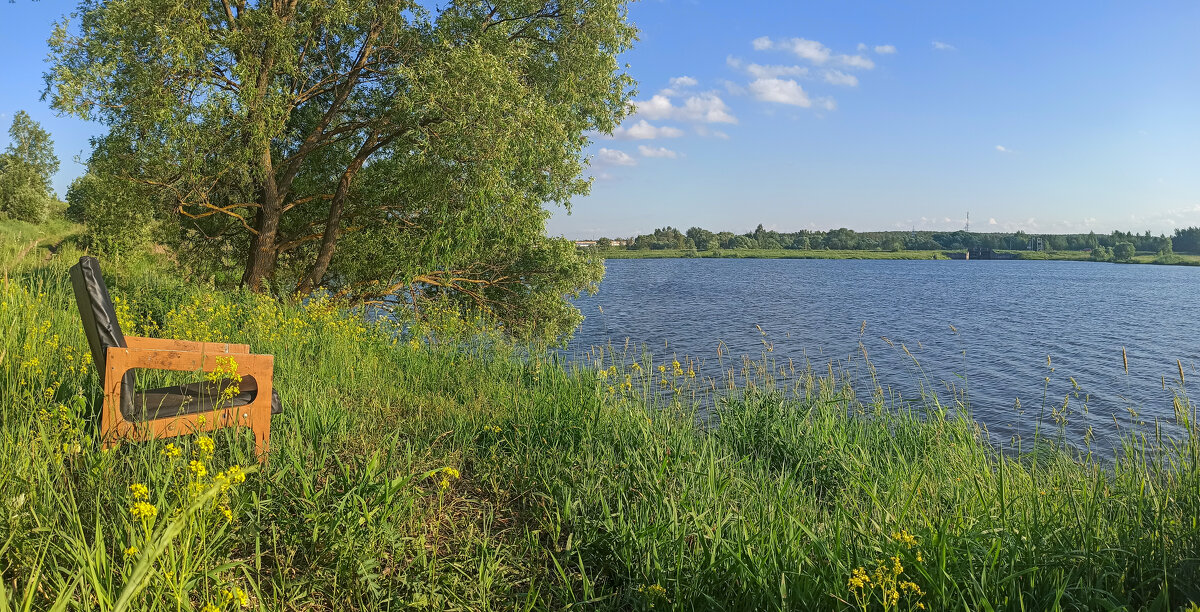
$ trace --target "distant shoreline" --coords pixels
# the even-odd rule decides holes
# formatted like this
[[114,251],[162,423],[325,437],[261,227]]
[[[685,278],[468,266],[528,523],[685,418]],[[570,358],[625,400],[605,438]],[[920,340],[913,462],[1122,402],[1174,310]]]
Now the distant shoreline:
[[[604,259],[690,259],[713,258],[750,259],[828,259],[891,260],[952,260],[950,253],[961,253],[961,251],[933,250],[893,251],[863,250],[803,250],[781,249],[727,249],[704,251],[677,249],[647,250],[597,249],[595,253]],[[1089,253],[1080,251],[997,251],[997,253],[1013,253],[1016,260],[1093,261]],[[1129,262],[1094,262],[1099,263],[1121,263],[1200,266],[1200,255],[1184,254],[1161,256],[1154,253],[1139,253]]]

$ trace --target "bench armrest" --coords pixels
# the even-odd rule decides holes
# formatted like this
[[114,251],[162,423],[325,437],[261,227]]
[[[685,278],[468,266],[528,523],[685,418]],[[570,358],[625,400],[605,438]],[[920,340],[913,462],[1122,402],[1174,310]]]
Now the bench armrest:
[[128,349],[140,349],[174,351],[209,352],[221,353],[244,354],[249,353],[249,346],[245,344],[219,343],[131,336],[125,336]]
[[261,355],[245,353],[223,353],[195,351],[110,347],[107,352],[106,388],[111,380],[119,385],[122,377],[128,370],[138,368],[178,371],[195,371],[214,372],[218,367],[217,359],[230,358],[236,363],[238,375],[253,376],[261,383],[262,377],[270,378],[273,372],[273,355]]

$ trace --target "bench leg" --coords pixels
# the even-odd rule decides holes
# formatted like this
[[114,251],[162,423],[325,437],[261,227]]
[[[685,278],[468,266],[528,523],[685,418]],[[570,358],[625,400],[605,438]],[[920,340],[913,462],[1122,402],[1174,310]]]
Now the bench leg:
[[271,408],[269,396],[265,406],[256,407],[250,411],[251,428],[255,438],[255,448],[258,462],[266,464],[269,445],[271,422]]

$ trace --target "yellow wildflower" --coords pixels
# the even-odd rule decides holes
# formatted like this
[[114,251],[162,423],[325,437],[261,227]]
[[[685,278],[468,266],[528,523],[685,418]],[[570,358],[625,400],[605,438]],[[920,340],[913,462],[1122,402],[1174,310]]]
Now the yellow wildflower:
[[129,490],[134,500],[143,501],[148,500],[149,496],[148,486],[140,483],[134,483],[129,486]]
[[147,521],[153,519],[157,514],[157,510],[155,506],[145,501],[138,501],[130,509],[131,515],[136,519],[146,520]]
[[125,549],[124,553],[125,557],[132,557],[136,555],[140,551],[136,545],[133,545]]
[[866,589],[868,584],[870,583],[870,578],[865,571],[865,568],[861,566],[853,570],[847,586],[854,589]]
[[192,460],[189,464],[189,469],[194,473],[197,478],[202,478],[207,474],[207,470],[205,465],[202,461]]
[[162,455],[171,458],[179,457],[182,453],[181,449],[173,443],[168,443],[161,451]]
[[206,461],[212,458],[215,448],[215,444],[212,438],[208,436],[201,436],[197,438],[197,448],[195,453],[202,461]]
[[903,544],[910,549],[917,544],[915,537],[904,529],[901,530],[892,534],[893,539]]
[[246,479],[246,474],[239,466],[235,465],[229,468],[226,473],[229,479],[232,484],[242,484]]
[[449,476],[456,478],[460,478],[460,474],[458,470],[452,467],[445,467],[442,471]]
[[249,607],[250,603],[248,594],[242,588],[236,588],[230,592],[230,599],[236,602],[241,607]]

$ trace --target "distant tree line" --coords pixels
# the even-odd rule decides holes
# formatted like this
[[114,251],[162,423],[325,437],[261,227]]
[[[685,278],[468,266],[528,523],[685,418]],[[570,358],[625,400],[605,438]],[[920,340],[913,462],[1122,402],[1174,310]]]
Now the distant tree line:
[[[781,232],[765,229],[760,223],[754,231],[740,234],[726,231],[716,232],[693,226],[684,232],[669,226],[627,239],[627,250],[657,250],[674,249],[704,251],[722,249],[867,250],[899,251],[908,250],[964,250],[969,249],[1030,250],[1032,238],[1041,238],[1045,250],[1060,251],[1092,251],[1094,259],[1130,259],[1135,252],[1151,252],[1168,255],[1177,252],[1200,253],[1200,227],[1176,229],[1173,236],[1115,231],[1109,234],[1029,234],[1023,231],[1004,233],[909,231],[858,232],[845,227],[826,231],[802,230],[794,232]],[[597,240],[597,248],[614,248],[614,238],[604,237]]]

